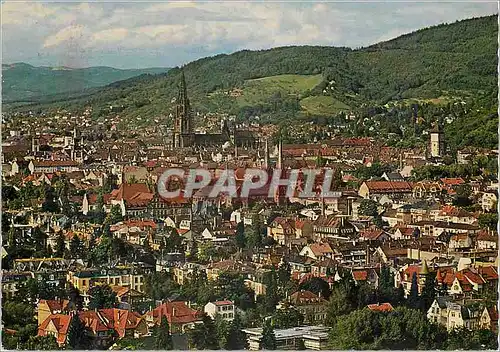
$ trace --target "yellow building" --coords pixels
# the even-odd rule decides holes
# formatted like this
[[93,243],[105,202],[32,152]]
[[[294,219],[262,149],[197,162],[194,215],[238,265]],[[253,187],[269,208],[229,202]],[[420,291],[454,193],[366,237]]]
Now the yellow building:
[[67,275],[67,281],[80,291],[80,293],[84,296],[91,287],[101,284],[106,284],[111,286],[115,285],[127,287],[142,293],[144,292],[144,286],[145,278],[143,272],[129,266],[120,266],[115,268],[108,268],[80,271],[69,271]]

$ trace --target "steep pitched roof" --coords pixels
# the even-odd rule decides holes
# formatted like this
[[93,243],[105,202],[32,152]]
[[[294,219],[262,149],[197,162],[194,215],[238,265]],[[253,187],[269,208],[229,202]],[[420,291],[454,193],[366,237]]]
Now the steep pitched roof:
[[327,302],[324,298],[320,297],[312,292],[307,290],[301,290],[292,294],[289,299],[290,303],[291,303],[296,306],[314,304],[323,304]]
[[40,299],[38,305],[39,306],[42,304],[46,304],[49,309],[52,313],[56,312],[60,312],[66,309],[69,303],[69,300],[46,300]]
[[38,328],[38,336],[45,336],[47,330],[50,324],[54,325],[57,331],[57,335],[56,339],[59,344],[65,343],[69,327],[71,320],[71,316],[64,314],[51,314],[42,322]]
[[412,187],[411,183],[404,181],[366,181],[365,183],[368,188],[371,192],[390,193],[408,192],[412,192]]
[[171,324],[182,324],[191,323],[200,320],[202,316],[200,312],[196,310],[192,309],[187,306],[185,302],[178,301],[174,302],[167,302],[146,313],[146,315],[153,316],[154,322],[159,324],[162,317],[166,317],[170,325]]
[[496,267],[492,266],[481,266],[477,269],[479,274],[484,280],[488,281],[493,280],[498,280],[498,273]]
[[372,311],[377,312],[388,312],[393,311],[394,308],[393,307],[390,303],[379,303],[375,304],[370,304],[366,307]]
[[145,194],[144,196],[151,194],[152,195],[146,183],[129,183],[123,182],[119,188],[111,192],[111,199],[119,201],[123,199],[127,202],[133,199],[138,197],[142,197],[141,194]]
[[498,321],[498,313],[497,306],[493,306],[486,308],[489,316],[492,322],[493,321]]
[[110,309],[102,309],[98,311],[103,315],[104,319],[108,321],[110,326],[118,333],[119,337],[124,337],[127,329],[135,329],[142,319],[139,313],[121,309],[112,308]]
[[366,270],[354,270],[356,271],[352,271],[352,275],[354,280],[357,281],[366,281],[368,277],[368,271]]
[[310,245],[309,246],[309,247],[314,254],[314,255],[319,256],[326,254],[334,253],[329,243],[314,243]]
[[88,311],[83,311],[78,313],[79,318],[86,327],[90,329],[95,333],[101,331],[101,332],[111,330],[112,326],[109,321],[106,321],[101,314],[97,311],[90,310]]
[[461,178],[441,178],[440,181],[444,184],[448,186],[454,186],[463,184],[466,182]]

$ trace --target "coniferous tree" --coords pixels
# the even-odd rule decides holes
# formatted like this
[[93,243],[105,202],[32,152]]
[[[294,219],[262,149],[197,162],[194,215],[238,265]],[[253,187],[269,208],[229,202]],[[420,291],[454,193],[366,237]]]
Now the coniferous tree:
[[238,313],[236,313],[232,322],[229,328],[228,335],[226,340],[225,349],[228,350],[239,350],[246,349],[248,344],[247,343],[246,334],[242,330],[242,326],[241,319]]
[[435,283],[436,278],[435,273],[431,272],[431,273],[427,274],[422,292],[420,299],[421,299],[421,307],[424,312],[425,312],[429,309],[433,302],[436,296],[436,281]]
[[172,350],[173,346],[172,337],[170,331],[169,324],[166,317],[162,316],[160,319],[160,325],[154,328],[153,336],[154,338],[154,349],[159,350]]
[[405,301],[405,294],[404,289],[401,283],[396,290],[396,298],[395,300],[398,305],[402,305]]
[[103,223],[104,220],[106,215],[104,209],[104,201],[103,190],[101,189],[97,195],[96,208],[94,215],[94,221],[99,224]]
[[392,276],[388,267],[384,266],[381,269],[380,279],[379,283],[379,287],[382,292],[386,292],[391,290],[394,286],[394,281]]
[[277,275],[273,266],[267,277],[266,284],[266,291],[264,299],[264,308],[267,313],[272,313],[276,310],[276,306],[279,301],[278,292]]
[[67,340],[67,346],[69,349],[80,350],[84,350],[89,348],[89,342],[90,342],[85,325],[81,321],[77,314],[74,314],[71,319],[71,321],[68,329]]
[[229,324],[220,314],[216,314],[214,321],[216,331],[216,335],[219,346],[222,350],[226,344],[227,338],[228,338]]
[[83,309],[83,305],[84,301],[83,297],[80,294],[79,290],[70,283],[68,283],[67,295],[71,304],[75,306],[76,310],[79,311]]
[[279,265],[277,274],[278,276],[278,280],[280,287],[284,287],[290,281],[291,273],[291,268],[289,263],[285,260],[283,260]]
[[165,250],[168,252],[183,252],[184,250],[182,243],[183,240],[175,228],[170,228],[170,231],[168,239],[166,243]]
[[196,324],[194,328],[189,331],[188,335],[189,345],[199,350],[207,349],[210,350],[215,350],[219,348],[219,344],[217,338],[217,333],[215,325],[213,321],[209,316],[205,314],[202,320],[202,324]]
[[245,230],[243,221],[240,221],[237,225],[236,230],[236,234],[235,238],[237,246],[240,248],[245,248],[246,244]]
[[409,295],[407,301],[408,307],[415,309],[418,309],[420,305],[420,301],[419,297],[418,288],[417,274],[414,272],[412,277],[412,281]]
[[78,236],[74,235],[70,242],[70,254],[72,258],[78,258],[83,256],[83,249],[84,247],[82,242]]
[[46,246],[47,234],[43,231],[42,231],[40,227],[34,227],[32,231],[32,240],[35,251],[34,255],[37,257],[44,257],[46,254]]
[[65,246],[65,239],[63,234],[62,231],[59,231],[56,239],[55,254],[55,256],[59,258],[63,258],[64,256],[66,247]]
[[43,196],[44,196],[44,200],[42,204],[42,211],[47,212],[51,212],[56,213],[59,209],[59,208],[55,200],[52,187],[48,186],[47,185],[44,189]]
[[276,335],[275,337],[274,329],[271,322],[271,319],[266,319],[264,322],[263,327],[261,343],[262,349],[267,350],[276,350],[277,348]]
[[116,292],[113,291],[110,286],[106,285],[99,285],[93,287],[88,291],[90,298],[89,309],[97,309],[112,308],[116,307],[117,303],[117,297]]

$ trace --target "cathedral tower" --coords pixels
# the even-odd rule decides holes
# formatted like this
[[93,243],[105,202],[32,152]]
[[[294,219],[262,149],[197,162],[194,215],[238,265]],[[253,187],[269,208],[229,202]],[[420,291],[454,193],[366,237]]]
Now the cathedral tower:
[[181,81],[179,87],[178,96],[176,102],[175,111],[173,143],[174,148],[190,147],[193,143],[192,117],[189,100],[187,96],[187,90],[184,73],[185,72],[181,71]]

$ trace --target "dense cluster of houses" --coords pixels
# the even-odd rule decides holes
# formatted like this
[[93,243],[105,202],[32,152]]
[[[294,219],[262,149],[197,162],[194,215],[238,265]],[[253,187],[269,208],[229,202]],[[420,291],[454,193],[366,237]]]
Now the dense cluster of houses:
[[[332,286],[346,271],[357,284],[379,285],[382,266],[390,267],[395,287],[401,286],[408,295],[415,273],[420,291],[428,274],[434,272],[440,292],[428,312],[428,319],[451,329],[459,327],[496,329],[498,316],[495,304],[477,310],[486,290],[495,290],[498,282],[498,232],[478,224],[480,214],[496,211],[498,184],[480,178],[445,178],[415,182],[409,178],[411,169],[427,162],[422,150],[401,151],[381,145],[367,138],[336,139],[320,144],[280,145],[270,152],[267,147],[240,149],[231,147],[221,150],[206,148],[196,152],[164,149],[158,140],[147,138],[141,143],[131,140],[87,142],[76,130],[66,136],[42,135],[23,136],[15,133],[4,140],[2,180],[17,190],[30,186],[53,186],[62,179],[66,179],[71,190],[68,200],[79,213],[74,217],[42,211],[40,202],[17,209],[6,209],[16,236],[31,236],[37,228],[47,235],[47,244],[55,250],[58,234],[63,233],[67,249],[75,235],[88,245],[100,226],[81,220],[98,212],[109,213],[118,208],[123,219],[110,225],[112,235],[135,246],[146,246],[160,253],[154,265],[142,262],[118,263],[110,262],[108,266],[92,267],[82,259],[48,258],[15,258],[13,268],[2,275],[2,295],[7,298],[15,296],[20,283],[31,278],[53,283],[68,282],[80,291],[86,306],[89,301],[88,291],[96,285],[107,284],[116,292],[120,308],[76,311],[67,300],[41,300],[37,302],[38,332],[39,336],[54,335],[61,346],[65,346],[70,319],[75,314],[90,329],[98,346],[107,346],[115,338],[147,336],[164,317],[168,320],[172,333],[181,334],[200,321],[204,312],[213,318],[217,313],[230,322],[238,309],[231,300],[213,301],[201,308],[189,302],[173,300],[154,302],[154,306],[139,309],[148,299],[145,288],[146,276],[155,271],[169,271],[176,283],[183,285],[195,269],[205,271],[208,280],[215,280],[221,273],[229,271],[243,273],[246,285],[258,296],[266,293],[265,275],[269,268],[285,261],[290,264],[292,279],[302,282],[312,277],[320,277]],[[243,170],[250,167],[267,168],[274,164],[283,169],[317,167],[319,157],[326,160],[326,167],[340,170],[343,183],[336,197],[325,199],[269,198],[256,194],[241,202],[226,198],[210,199],[202,189],[191,198],[162,198],[157,191],[157,181],[166,168],[204,168],[216,177],[225,169]],[[305,327],[293,331],[285,329],[275,333],[283,348],[295,348],[301,339],[309,349],[326,349],[327,331],[323,326],[328,300],[308,290],[299,290],[286,298],[279,306],[295,307],[304,317]],[[239,250],[235,242],[240,223],[245,229],[254,227],[261,223],[266,244],[259,248]],[[375,156],[382,162],[399,164],[397,171],[385,173],[382,178],[359,181],[353,171],[360,166],[371,166]],[[209,245],[217,251],[220,260],[208,259],[206,264],[189,262],[186,254],[202,245]],[[451,203],[458,190],[463,185],[471,186],[470,200],[478,209],[468,211]],[[183,241],[186,253],[164,253],[162,249],[174,229]],[[258,349],[262,330],[245,329],[251,349]],[[362,209],[368,199],[376,203],[376,214],[366,215]],[[393,309],[387,302],[368,306],[373,311],[389,311]],[[2,256],[9,254],[9,244],[3,243]],[[22,224],[16,220],[21,213],[27,220]],[[380,218],[383,226],[376,226],[373,218]]]

